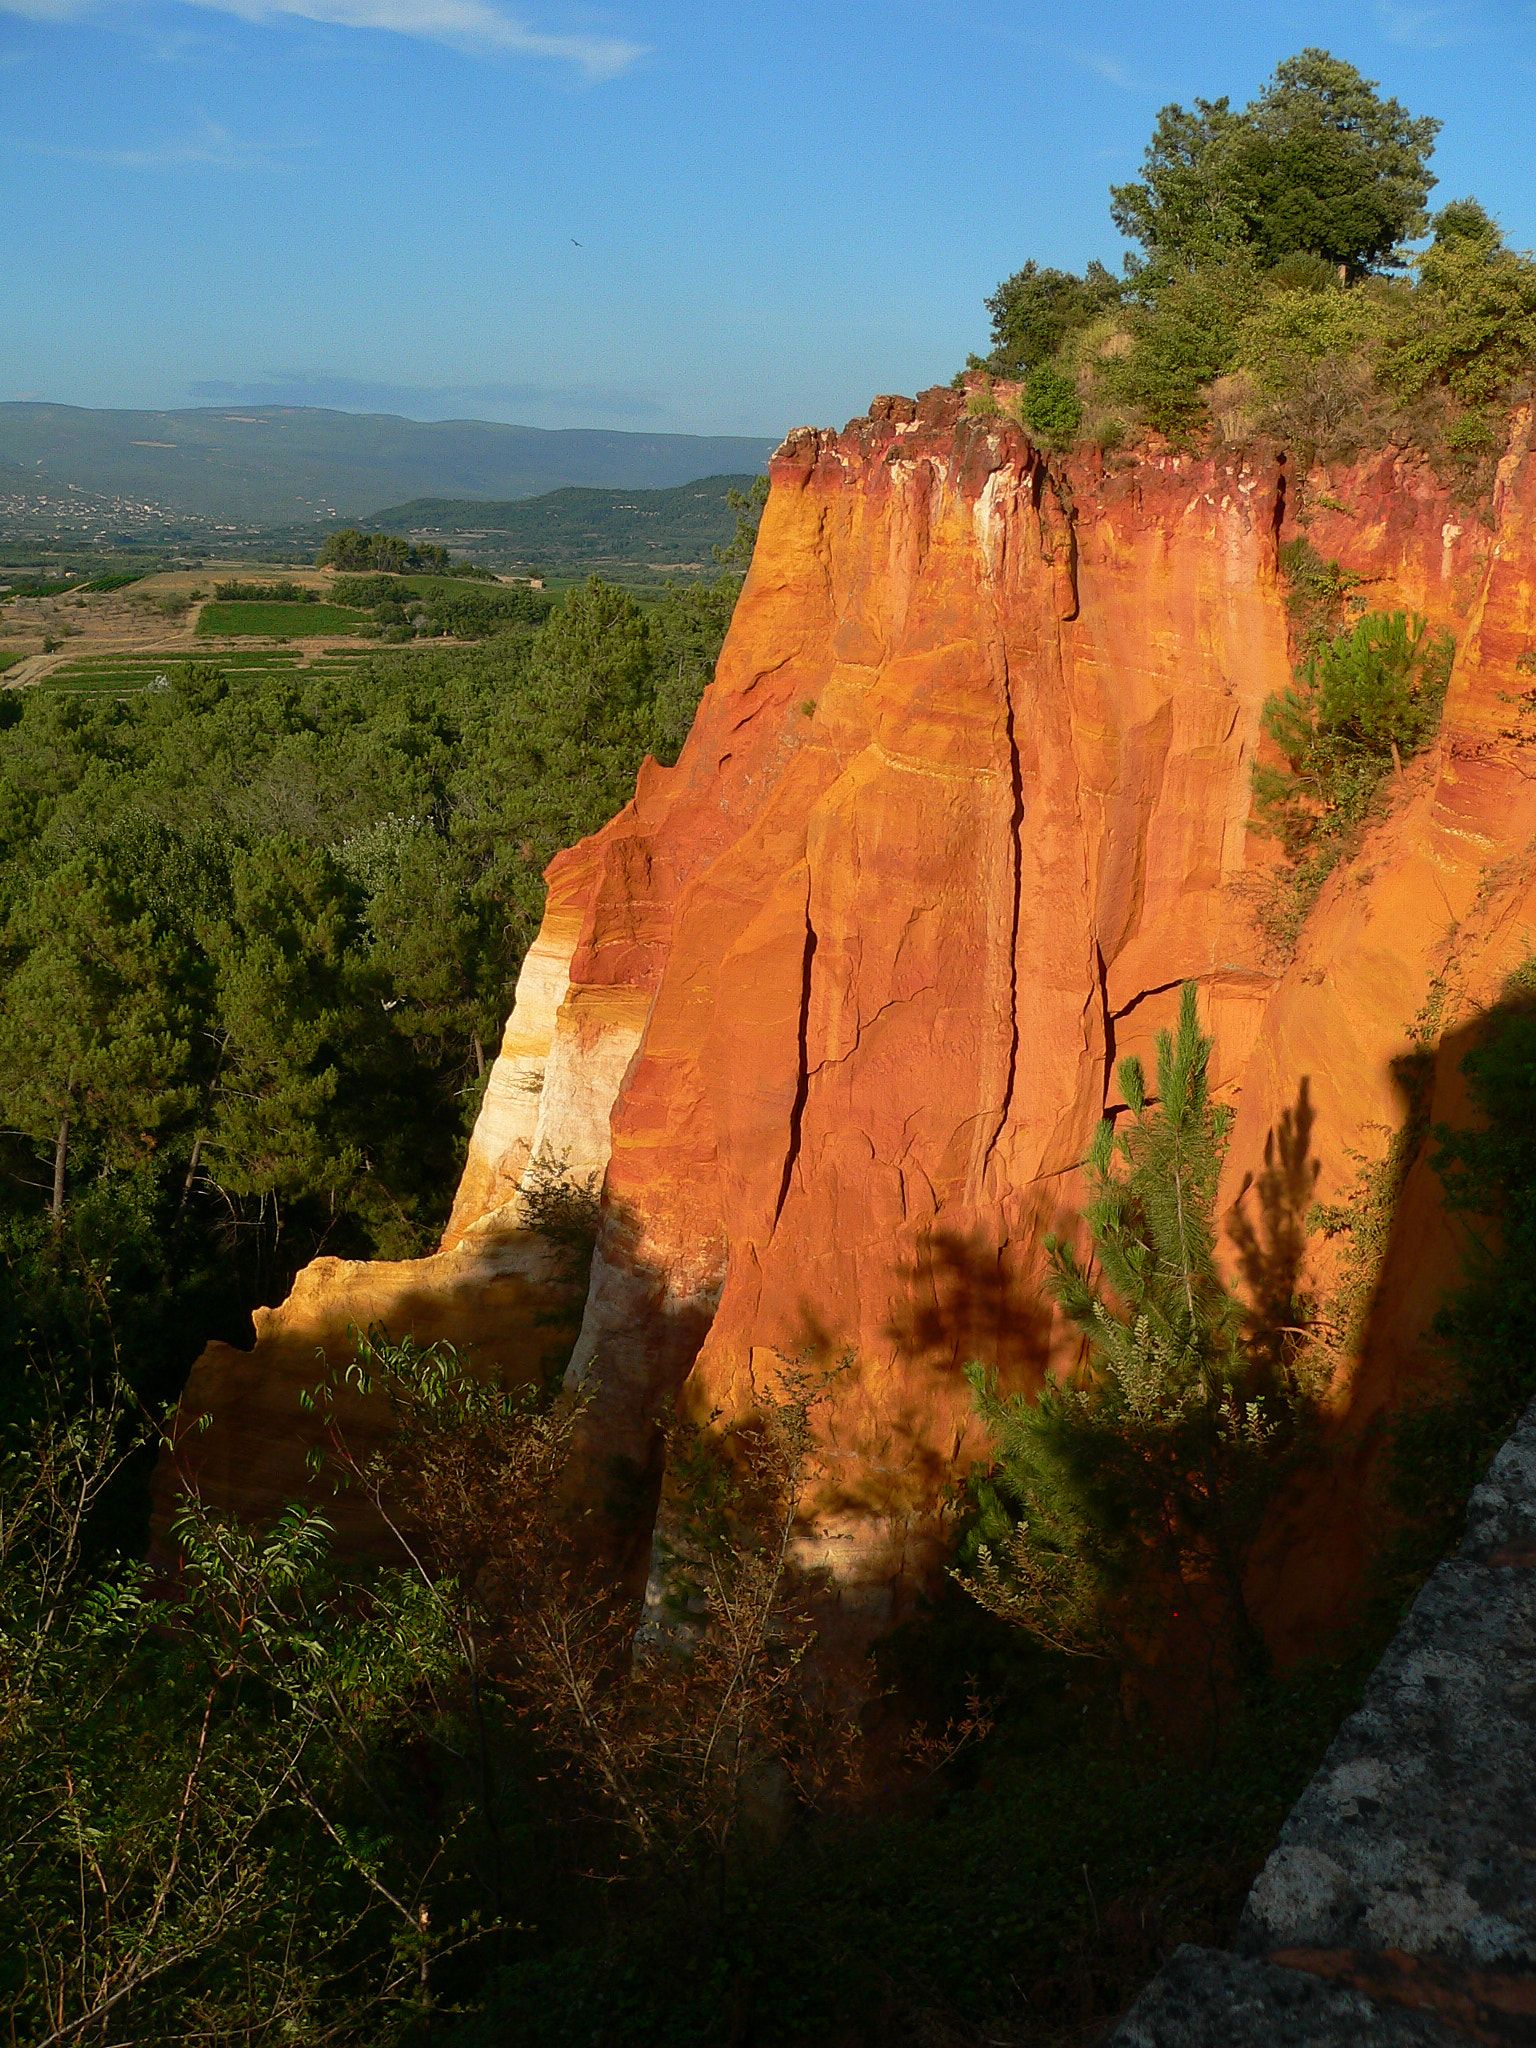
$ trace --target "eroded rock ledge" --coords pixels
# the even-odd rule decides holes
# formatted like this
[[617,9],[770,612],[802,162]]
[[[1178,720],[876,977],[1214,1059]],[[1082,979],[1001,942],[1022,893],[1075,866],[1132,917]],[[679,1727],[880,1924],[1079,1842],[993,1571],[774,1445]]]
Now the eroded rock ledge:
[[1471,1499],[1465,1542],[1430,1578],[1371,1680],[1360,1709],[1344,1723],[1250,1892],[1234,1955],[1187,1946],[1177,1952],[1110,2039],[1116,2048],[1240,2048],[1249,2042],[1310,2048],[1349,2043],[1531,2043],[1536,2037],[1536,1414],[1534,1402]]

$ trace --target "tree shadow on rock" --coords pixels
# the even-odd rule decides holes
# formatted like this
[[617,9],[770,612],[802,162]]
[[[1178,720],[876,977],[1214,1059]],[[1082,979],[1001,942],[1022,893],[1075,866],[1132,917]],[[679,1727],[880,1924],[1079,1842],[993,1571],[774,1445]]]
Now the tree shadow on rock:
[[[1277,1130],[1256,1186],[1269,1247],[1262,1256],[1235,1209],[1227,1223],[1281,1368],[1310,1327],[1317,1359],[1332,1371],[1336,1405],[1325,1419],[1320,1458],[1299,1473],[1272,1515],[1256,1571],[1267,1631],[1282,1662],[1311,1655],[1359,1620],[1362,1596],[1393,1615],[1458,1534],[1466,1495],[1536,1389],[1536,1273],[1531,1278],[1526,1372],[1515,1363],[1506,1300],[1525,1283],[1523,1268],[1488,1248],[1536,1191],[1536,999],[1515,980],[1499,1002],[1437,1039],[1426,1031],[1390,1065],[1400,1113],[1378,1158],[1357,1157],[1356,1179],[1339,1200],[1304,1210],[1299,1108]],[[1309,1303],[1296,1285],[1298,1216],[1332,1245],[1331,1274],[1320,1299]],[[1489,1274],[1503,1267],[1499,1304],[1488,1296]],[[1483,1130],[1507,1132],[1510,1143],[1489,1142]]]
[[994,1238],[977,1229],[971,1231],[935,1230],[920,1240],[913,1262],[898,1269],[906,1298],[884,1332],[903,1359],[941,1372],[956,1371],[974,1360],[994,1369],[1005,1386],[1039,1386],[1049,1368],[1055,1312],[1033,1274],[1027,1279],[1020,1266],[1032,1257],[1038,1238],[998,1245]]
[[[1226,1215],[1226,1230],[1237,1252],[1238,1268],[1248,1296],[1250,1357],[1275,1382],[1286,1377],[1307,1337],[1310,1308],[1302,1281],[1320,1163],[1311,1150],[1316,1117],[1310,1094],[1310,1076],[1301,1077],[1295,1107],[1285,1109],[1266,1137],[1262,1172],[1248,1175]],[[1244,1203],[1251,1190],[1256,1195],[1257,1219],[1250,1216]]]

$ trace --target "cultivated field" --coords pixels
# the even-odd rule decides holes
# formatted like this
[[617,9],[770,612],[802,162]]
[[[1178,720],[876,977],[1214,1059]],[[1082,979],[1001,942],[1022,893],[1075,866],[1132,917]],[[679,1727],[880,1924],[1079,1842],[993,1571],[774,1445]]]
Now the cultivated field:
[[[16,595],[0,601],[0,689],[45,684],[75,690],[147,689],[168,667],[187,660],[216,659],[222,666],[245,665],[252,659],[270,666],[315,665],[329,642],[355,634],[364,617],[324,602],[333,572],[279,564],[210,561],[197,569],[148,576],[115,591],[61,590],[47,596]],[[318,603],[225,606],[213,599],[214,584],[232,579],[244,582],[282,581],[315,590]],[[226,644],[258,637],[288,642],[273,655]],[[350,660],[366,658],[364,648],[350,650]]]
[[[291,646],[256,650],[230,649],[213,654],[184,647],[147,653],[119,653],[77,658],[62,662],[37,679],[37,688],[74,693],[120,695],[169,687],[178,668],[190,658],[213,659],[219,668],[249,678],[278,673],[294,673],[343,675],[379,652],[375,647],[301,649]],[[409,650],[391,649],[391,654]]]
[[266,603],[209,601],[201,606],[196,628],[198,636],[257,636],[293,638],[351,634],[364,622],[358,612],[331,605],[286,602]]

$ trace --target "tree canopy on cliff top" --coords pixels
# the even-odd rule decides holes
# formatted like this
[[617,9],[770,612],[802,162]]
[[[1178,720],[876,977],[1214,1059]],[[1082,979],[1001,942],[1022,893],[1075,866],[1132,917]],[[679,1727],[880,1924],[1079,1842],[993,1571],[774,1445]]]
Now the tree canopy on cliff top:
[[1052,447],[1083,439],[1104,447],[1145,425],[1183,440],[1213,424],[1229,442],[1263,431],[1333,458],[1388,441],[1422,447],[1481,489],[1499,433],[1496,418],[1536,362],[1536,263],[1505,246],[1497,225],[1473,199],[1456,200],[1431,219],[1426,210],[1438,121],[1410,113],[1347,62],[1315,48],[1284,61],[1254,100],[1237,110],[1225,99],[1162,108],[1144,156],[1141,179],[1110,188],[1112,219],[1140,251],[1127,255],[1122,279],[1096,261],[1080,276],[1027,261],[988,297],[993,349],[968,367],[1032,385],[1049,374],[1074,385],[1076,406],[1054,396],[1049,423],[1027,387],[1019,408],[1025,424]]
[[1413,117],[1394,99],[1384,99],[1353,65],[1313,47],[1281,63],[1259,96],[1238,112],[1224,99],[1163,107],[1144,158],[1142,180],[1111,188],[1111,214],[1118,229],[1145,250],[1144,262],[1174,270],[1243,251],[1265,268],[1297,253],[1314,255],[1355,275],[1404,263],[1404,246],[1427,229],[1425,203],[1434,180],[1428,164],[1441,123],[1431,117]]

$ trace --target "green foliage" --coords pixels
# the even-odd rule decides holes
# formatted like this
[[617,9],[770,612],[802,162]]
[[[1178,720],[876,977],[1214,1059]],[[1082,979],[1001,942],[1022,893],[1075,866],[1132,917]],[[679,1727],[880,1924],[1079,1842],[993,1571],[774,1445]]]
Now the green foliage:
[[1262,390],[1282,391],[1300,363],[1314,363],[1328,357],[1351,357],[1365,353],[1385,329],[1381,298],[1362,288],[1346,289],[1333,282],[1320,288],[1298,289],[1269,282],[1261,302],[1240,324],[1236,347],[1236,366],[1253,371]]
[[993,347],[983,365],[996,376],[1020,381],[1037,367],[1049,364],[1069,335],[1085,327],[1121,301],[1122,289],[1102,263],[1090,262],[1083,276],[1040,266],[1033,260],[1000,284],[985,303],[991,319]]
[[1401,264],[1404,244],[1423,232],[1437,120],[1412,117],[1395,99],[1383,100],[1354,67],[1322,50],[1310,49],[1281,63],[1259,97],[1237,113],[1226,99],[1163,108],[1144,160],[1142,181],[1112,188],[1112,216],[1122,232],[1142,245],[1152,270],[1167,275],[1246,252],[1263,269],[1294,252],[1308,252],[1353,273]]
[[[555,600],[543,592],[514,588],[486,589],[480,585],[427,588],[422,594],[422,609],[431,628],[459,639],[476,639],[511,630],[525,630],[545,622],[555,610]],[[404,602],[412,602],[408,592]]]
[[1025,426],[1050,448],[1069,447],[1081,424],[1083,409],[1074,382],[1045,361],[1029,371],[1020,399],[1020,416]]
[[[499,632],[484,651],[316,662],[232,653],[221,662],[102,670],[100,695],[30,692],[0,701],[0,1112],[7,1179],[0,1231],[17,1226],[16,1342],[64,1359],[72,1330],[98,1370],[94,1324],[64,1304],[116,1271],[157,1311],[163,1338],[134,1325],[143,1360],[128,1367],[161,1400],[198,1346],[194,1322],[239,1340],[244,1308],[282,1294],[291,1271],[322,1246],[343,1255],[411,1256],[438,1230],[523,953],[542,915],[544,864],[623,806],[646,752],[674,759],[711,671],[739,586],[727,580],[665,592],[650,606],[593,584],[555,611],[552,631]],[[30,1219],[53,1198],[56,1165],[62,1173],[58,1277]],[[426,585],[523,610],[554,608],[540,593]],[[77,1259],[72,1218],[88,1193],[99,1214]]]
[[451,573],[448,549],[429,543],[416,543],[402,537],[385,533],[346,529],[327,537],[316,557],[317,566],[358,573],[428,571],[439,574]]
[[1511,380],[1526,373],[1536,354],[1536,260],[1505,248],[1495,225],[1473,201],[1462,201],[1438,215],[1436,239],[1417,261],[1417,286],[1385,348],[1380,371],[1385,384],[1402,398],[1412,398],[1432,386],[1444,387],[1460,404],[1477,407],[1502,397]]
[[726,492],[726,503],[735,518],[735,530],[731,541],[725,547],[715,546],[712,551],[714,560],[728,571],[744,575],[750,566],[761,518],[769,496],[770,484],[766,475],[754,478],[745,493],[733,487]]
[[[1119,285],[1097,264],[1081,278],[1028,263],[989,298],[994,350],[970,366],[1018,378],[1043,363],[1078,377],[1091,405],[1108,404],[1107,428],[1134,419],[1185,442],[1204,427],[1212,384],[1236,372],[1246,383],[1219,403],[1226,438],[1258,430],[1330,459],[1391,440],[1416,442],[1461,471],[1463,489],[1484,481],[1500,435],[1488,408],[1509,403],[1536,362],[1536,261],[1505,248],[1496,223],[1474,199],[1455,200],[1431,220],[1425,210],[1437,121],[1412,116],[1343,61],[1311,48],[1281,64],[1261,94],[1240,112],[1224,99],[1162,109],[1138,181],[1111,190],[1113,220],[1144,252]],[[1411,257],[1406,246],[1433,225],[1432,245]]]
[[380,1824],[390,1812],[379,1778],[389,1737],[407,1703],[443,1665],[438,1617],[405,1583],[385,1577],[365,1600],[339,1597],[324,1575],[326,1525],[314,1514],[291,1509],[263,1536],[216,1521],[188,1500],[177,1524],[184,1592],[173,1612],[152,1596],[144,1567],[88,1564],[86,1534],[123,1458],[123,1413],[111,1397],[66,1419],[48,1409],[7,1443],[0,1467],[0,1876],[10,1913],[0,1968],[0,2009],[15,2040],[247,2040],[271,2027],[295,2037],[386,2043],[424,2003],[430,1959],[452,1928],[429,1929],[421,1886]]
[[160,832],[140,832],[127,825],[50,866],[46,885],[21,899],[5,933],[10,967],[0,1017],[0,1105],[8,1125],[43,1146],[66,1147],[70,1136],[93,1139],[104,1165],[130,1167],[184,1114],[189,1102],[201,978],[186,924],[169,898],[175,849]]
[[1317,654],[1343,625],[1350,596],[1359,579],[1341,568],[1338,560],[1324,560],[1303,534],[1281,545],[1280,566],[1284,586],[1286,607],[1296,642],[1307,657]]
[[223,603],[251,603],[270,604],[319,603],[319,593],[311,588],[286,579],[267,583],[247,582],[234,579],[214,583],[214,600]]
[[1245,260],[1237,259],[1221,265],[1211,264],[1174,276],[1157,294],[1154,305],[1134,310],[1130,324],[1131,346],[1125,354],[1105,364],[1105,383],[1110,393],[1156,429],[1173,436],[1185,436],[1204,420],[1207,386],[1235,364],[1243,321],[1257,300],[1258,278]]
[[1424,620],[1376,613],[1364,615],[1352,629],[1325,642],[1304,662],[1294,686],[1266,701],[1262,716],[1263,728],[1285,757],[1285,769],[1256,762],[1253,772],[1255,813],[1261,827],[1279,839],[1293,860],[1354,830],[1363,820],[1382,781],[1395,765],[1428,745],[1437,730],[1455,647],[1450,635],[1430,636]]
[[17,581],[0,592],[0,604],[18,597],[42,598],[75,592],[86,587],[70,577],[59,579],[34,578]]
[[1395,312],[1389,289],[1376,280],[1345,289],[1330,273],[1295,283],[1298,267],[1316,259],[1291,258],[1288,277],[1270,272],[1258,303],[1240,322],[1235,342],[1234,367],[1249,374],[1259,401],[1258,423],[1267,431],[1302,448],[1340,455],[1374,432],[1373,365]]
[[1215,1264],[1214,1200],[1229,1121],[1207,1092],[1210,1043],[1199,1031],[1194,984],[1182,993],[1178,1032],[1158,1034],[1156,1104],[1137,1060],[1123,1061],[1118,1074],[1133,1120],[1118,1136],[1110,1121],[1101,1125],[1090,1156],[1088,1222],[1101,1277],[1095,1277],[1061,1240],[1048,1239],[1054,1293],[1087,1342],[1089,1363],[1068,1383],[1047,1382],[1035,1400],[999,1396],[979,1366],[968,1369],[978,1409],[992,1430],[999,1465],[978,1494],[981,1510],[966,1569],[977,1598],[1057,1651],[1136,1662],[1164,1645],[1181,1614],[1212,1648],[1248,1675],[1263,1667],[1264,1648],[1247,1612],[1241,1576],[1263,1512],[1300,1439],[1307,1406],[1302,1389],[1264,1330],[1257,1343]]
[[109,593],[125,588],[142,579],[145,571],[111,572],[74,587],[85,593]]
[[557,606],[554,597],[530,589],[469,587],[439,578],[411,579],[381,574],[367,577],[342,576],[335,579],[330,594],[335,605],[369,611],[379,625],[406,627],[430,637],[445,634],[462,639],[482,638],[498,632],[531,628],[543,623]]

